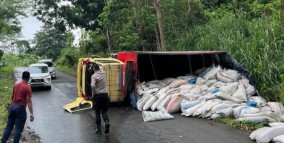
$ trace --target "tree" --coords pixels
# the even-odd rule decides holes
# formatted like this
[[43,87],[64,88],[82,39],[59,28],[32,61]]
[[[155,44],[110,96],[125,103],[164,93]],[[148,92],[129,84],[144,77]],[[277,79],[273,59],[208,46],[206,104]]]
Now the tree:
[[75,1],[73,0],[35,0],[33,6],[36,10],[33,14],[38,17],[42,22],[54,25],[56,27],[61,30],[65,30],[67,26],[72,28],[74,27],[78,27],[82,28],[86,30],[94,30],[98,27],[98,23],[97,19],[100,13],[102,12],[105,5],[105,0],[94,0],[96,1],[80,0]]
[[29,41],[25,40],[18,40],[15,42],[16,48],[19,52],[19,53],[24,52],[31,50],[31,47]]
[[65,31],[61,31],[49,25],[44,25],[42,28],[42,30],[36,33],[34,39],[33,38],[35,46],[32,49],[33,53],[37,54],[39,56],[46,56],[47,58],[51,58],[55,60],[57,59],[61,52],[61,48],[62,49],[68,46],[69,46],[71,41],[73,42],[74,38],[73,34],[71,32]]
[[164,31],[162,19],[162,14],[159,7],[158,2],[157,0],[153,0],[153,4],[157,14],[157,18],[159,30],[160,40],[161,51],[166,51],[166,47]]
[[27,1],[25,0],[1,0],[0,3],[0,42],[3,42],[9,40],[7,39],[15,36],[20,33],[21,28],[20,25],[19,21],[19,17],[26,16],[25,10],[28,6]]

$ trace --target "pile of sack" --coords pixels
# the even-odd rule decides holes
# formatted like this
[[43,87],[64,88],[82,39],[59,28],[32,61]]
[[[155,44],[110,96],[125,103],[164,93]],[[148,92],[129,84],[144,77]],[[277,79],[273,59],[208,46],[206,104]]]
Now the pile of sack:
[[251,139],[254,140],[259,143],[268,143],[272,141],[276,143],[284,143],[284,123],[278,122],[274,122],[276,123],[271,123],[270,122],[269,127],[263,127],[256,130],[251,133],[250,136]]
[[239,121],[245,121],[267,123],[278,122],[282,122],[284,119],[283,115],[284,111],[282,104],[275,102],[267,102],[259,96],[256,96],[256,88],[250,84],[248,79],[236,71],[231,69],[223,69],[219,66],[211,66],[213,67],[197,70],[196,75],[187,75],[174,78],[168,78],[161,80],[156,80],[137,84],[136,89],[136,95],[138,100],[136,104],[138,110],[150,112],[149,110],[155,111],[165,109],[169,114],[179,112],[181,111],[183,116],[191,116],[212,119],[223,117],[233,117]]

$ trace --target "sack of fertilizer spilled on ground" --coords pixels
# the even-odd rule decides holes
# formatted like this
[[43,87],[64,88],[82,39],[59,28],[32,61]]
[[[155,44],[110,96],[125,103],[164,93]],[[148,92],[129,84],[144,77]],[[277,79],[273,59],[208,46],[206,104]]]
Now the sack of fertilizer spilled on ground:
[[144,122],[155,121],[169,119],[173,119],[174,117],[168,113],[166,109],[162,108],[164,109],[155,112],[149,111],[143,111],[142,114]]

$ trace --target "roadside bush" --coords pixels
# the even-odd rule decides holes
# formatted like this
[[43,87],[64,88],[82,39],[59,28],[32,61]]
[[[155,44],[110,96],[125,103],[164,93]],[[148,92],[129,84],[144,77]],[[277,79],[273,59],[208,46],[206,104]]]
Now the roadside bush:
[[12,73],[13,67],[9,66],[5,66],[7,67],[0,67],[0,98],[1,96],[0,100],[1,104],[0,105],[0,136],[1,136],[5,127],[7,119],[7,113],[8,115],[7,107],[6,109],[8,103],[10,103],[11,99],[12,92],[13,80],[13,71]]
[[80,56],[80,52],[74,48],[64,48],[63,50],[62,48],[61,54],[56,62],[59,65],[64,65],[68,67],[76,67],[78,59]]
[[[254,81],[256,83],[260,93],[266,96],[270,96],[277,97],[280,93],[275,87],[280,83],[280,68],[283,61],[282,55],[283,51],[282,47],[284,39],[282,31],[284,30],[280,19],[266,17],[254,19],[249,21],[244,18],[241,14],[237,17],[232,14],[228,14],[223,17],[212,21],[207,24],[201,26],[197,26],[192,29],[189,34],[189,37],[182,37],[171,42],[169,47],[178,47],[179,50],[222,50],[227,52],[232,55],[235,59],[249,70]],[[173,50],[178,50],[176,49],[170,49]]]
[[27,66],[33,63],[36,63],[40,58],[40,57],[33,54],[32,54],[21,53],[17,55],[13,54],[4,54],[3,59],[2,57],[2,62],[4,62],[6,64],[14,67],[19,66]]

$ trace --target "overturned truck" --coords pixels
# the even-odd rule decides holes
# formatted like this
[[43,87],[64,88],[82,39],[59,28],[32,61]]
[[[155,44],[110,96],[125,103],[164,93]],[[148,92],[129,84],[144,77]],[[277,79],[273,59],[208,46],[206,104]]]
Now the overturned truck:
[[[199,69],[206,69],[215,65],[219,65],[223,68],[236,70],[249,79],[249,72],[232,58],[230,55],[223,51],[189,51],[167,52],[155,52],[135,51],[130,52],[118,52],[116,58],[80,58],[78,62],[77,71],[77,78],[78,98],[73,102],[64,106],[65,109],[69,112],[74,112],[92,108],[92,103],[89,97],[91,96],[90,78],[93,73],[89,69],[91,65],[95,62],[101,65],[106,72],[107,84],[107,89],[111,102],[124,102],[128,104],[130,103],[130,94],[135,90],[137,83],[163,79],[172,77],[172,78],[184,75],[194,75]],[[251,81],[249,82],[253,85]]]
[[145,81],[160,80],[171,77],[176,77],[189,74],[191,75],[195,74],[197,70],[202,69],[208,68],[215,65],[219,65],[223,68],[228,69],[232,69],[237,71],[250,80],[250,84],[254,85],[252,81],[249,76],[249,72],[231,56],[227,53],[223,51],[187,51],[165,52],[148,52],[137,51],[133,52],[119,52],[116,58],[124,63],[123,72],[123,80],[122,89],[125,95],[129,95],[132,90],[134,90],[135,80],[141,82]]

